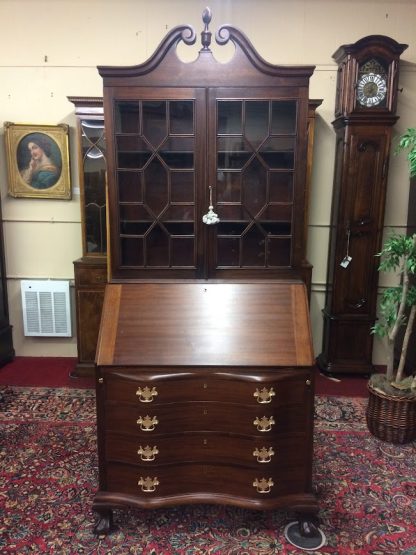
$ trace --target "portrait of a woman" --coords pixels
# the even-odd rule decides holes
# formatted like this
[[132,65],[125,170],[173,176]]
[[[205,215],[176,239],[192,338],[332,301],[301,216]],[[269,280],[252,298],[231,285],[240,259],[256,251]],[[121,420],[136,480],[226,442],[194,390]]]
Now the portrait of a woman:
[[56,184],[61,174],[62,166],[62,162],[59,148],[52,138],[45,134],[41,133],[31,133],[23,138],[18,146],[17,153],[17,158],[20,175],[26,184],[38,190],[48,189]]

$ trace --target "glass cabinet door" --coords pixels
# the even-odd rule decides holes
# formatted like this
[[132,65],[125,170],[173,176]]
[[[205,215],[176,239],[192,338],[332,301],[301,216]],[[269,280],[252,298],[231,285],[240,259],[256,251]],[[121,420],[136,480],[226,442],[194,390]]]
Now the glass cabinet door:
[[197,188],[201,187],[202,174],[201,167],[201,144],[204,134],[197,119],[197,95],[187,93],[182,97],[162,98],[148,97],[123,100],[116,100],[114,105],[115,113],[114,128],[115,146],[116,190],[111,193],[118,198],[117,230],[112,236],[118,243],[115,250],[114,271],[122,276],[143,277],[150,274],[154,277],[195,277],[201,272],[197,244]]
[[81,118],[79,123],[81,132],[82,175],[83,181],[83,225],[84,255],[94,254],[99,255],[105,255],[107,250],[106,239],[106,195],[105,186],[106,164],[105,153],[106,147],[104,125],[104,119]]
[[211,140],[215,145],[215,170],[210,171],[215,187],[215,211],[221,219],[215,230],[216,246],[210,266],[210,273],[216,275],[237,270],[251,271],[253,275],[260,271],[288,268],[292,265],[292,250],[295,165],[295,156],[297,141],[297,123],[298,101],[289,99],[213,98],[210,107],[215,109],[216,119],[215,135]]

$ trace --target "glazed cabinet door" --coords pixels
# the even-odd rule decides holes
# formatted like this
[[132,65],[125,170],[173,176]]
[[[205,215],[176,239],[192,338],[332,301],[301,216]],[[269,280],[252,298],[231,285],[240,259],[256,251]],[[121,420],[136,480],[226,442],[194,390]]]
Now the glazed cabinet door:
[[201,240],[202,215],[199,210],[197,199],[204,187],[205,171],[205,89],[155,88],[143,87],[132,91],[127,88],[118,89],[115,97],[109,99],[108,112],[114,114],[106,124],[113,139],[109,165],[113,170],[113,175],[109,182],[111,254],[112,277],[125,279],[134,278],[199,278],[203,271]]
[[300,265],[301,248],[295,238],[302,236],[303,214],[299,207],[304,203],[305,165],[299,162],[306,159],[307,103],[282,90],[257,88],[245,89],[211,89],[209,105],[210,113],[208,120],[210,124],[209,150],[213,153],[210,159],[208,184],[212,186],[215,196],[215,210],[221,221],[209,229],[209,277],[261,277],[289,271],[293,265]]

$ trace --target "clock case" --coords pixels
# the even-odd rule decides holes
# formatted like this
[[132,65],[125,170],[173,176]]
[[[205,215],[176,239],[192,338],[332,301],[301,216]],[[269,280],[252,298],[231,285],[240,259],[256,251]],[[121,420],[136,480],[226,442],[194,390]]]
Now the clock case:
[[[368,374],[374,371],[372,363],[373,338],[371,330],[376,318],[378,273],[377,269],[379,261],[375,255],[381,250],[392,129],[398,118],[396,114],[400,55],[408,47],[386,36],[373,35],[362,38],[355,43],[341,46],[333,56],[339,67],[338,74],[334,127],[336,135],[335,166],[329,244],[327,285],[324,315],[323,348],[317,360],[320,370],[333,374],[343,373]],[[359,105],[356,88],[361,67],[375,59],[386,70],[387,93],[382,105],[369,107]]]

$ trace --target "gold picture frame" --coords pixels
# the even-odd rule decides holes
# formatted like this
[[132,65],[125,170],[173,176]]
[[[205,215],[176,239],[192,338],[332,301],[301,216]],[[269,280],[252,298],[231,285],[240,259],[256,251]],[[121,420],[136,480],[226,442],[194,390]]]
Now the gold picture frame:
[[8,193],[14,197],[22,197],[71,200],[71,187],[69,157],[69,126],[65,124],[53,125],[41,125],[17,124],[10,122],[5,122],[4,129],[8,175]]

